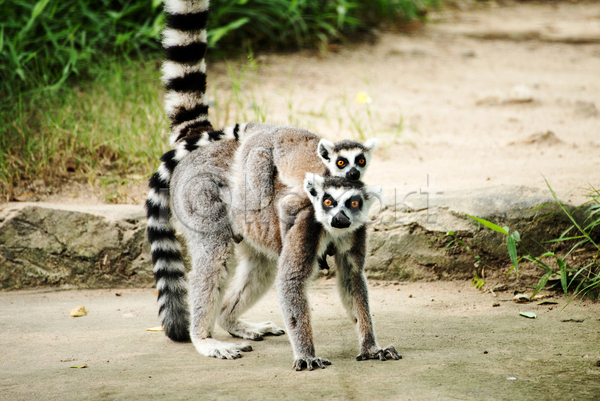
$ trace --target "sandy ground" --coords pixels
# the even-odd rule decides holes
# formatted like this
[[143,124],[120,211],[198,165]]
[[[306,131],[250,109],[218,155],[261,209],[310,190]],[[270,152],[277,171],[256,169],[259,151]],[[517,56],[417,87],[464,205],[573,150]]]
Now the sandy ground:
[[[383,141],[364,181],[383,186],[387,194],[395,190],[402,192],[427,185],[428,173],[432,184],[445,190],[467,189],[506,184],[546,188],[544,176],[560,196],[575,203],[582,203],[587,189],[600,185],[600,2],[559,3],[524,4],[468,11],[447,11],[431,15],[433,22],[411,31],[378,33],[375,42],[335,47],[331,53],[305,52],[290,54],[263,54],[256,57],[258,69],[239,79],[244,115],[224,117],[226,103],[233,108],[232,81],[225,62],[209,62],[209,97],[221,106],[211,108],[213,123],[219,126],[257,118],[251,107],[258,106],[266,116],[266,122],[306,128],[333,140],[376,136]],[[102,194],[87,185],[66,186],[58,195],[38,198],[53,203],[101,203]],[[147,183],[141,182],[121,195],[121,202],[142,203],[147,193]],[[361,91],[370,99],[368,105],[356,103]]]
[[[579,204],[590,185],[600,188],[600,2],[576,3],[560,2],[552,4],[523,4],[469,11],[447,11],[431,15],[434,22],[412,31],[379,33],[374,44],[348,45],[332,48],[337,51],[324,54],[316,52],[257,55],[258,70],[238,82],[246,89],[242,94],[246,118],[256,121],[253,104],[263,108],[267,122],[304,127],[333,140],[363,135],[379,137],[383,143],[372,162],[366,182],[401,191],[426,186],[428,173],[445,190],[467,189],[505,184],[546,188],[543,175],[562,197],[573,190],[567,199]],[[216,98],[221,108],[232,98],[231,81],[225,63],[209,62],[209,97]],[[99,199],[85,186],[68,188],[58,195],[40,199],[55,203],[100,203]],[[127,202],[142,203],[148,189],[144,182],[121,197]],[[211,111],[215,125],[232,124],[241,120],[232,115],[227,119],[213,107]],[[359,92],[363,92],[370,98],[368,106],[356,102]]]
[[[366,182],[402,189],[425,186],[428,173],[437,176],[437,185],[445,189],[465,189],[503,184],[545,187],[542,174],[561,195],[573,189],[600,185],[600,4],[577,4],[561,3],[557,5],[525,5],[487,10],[441,14],[439,21],[411,34],[385,33],[380,36],[375,46],[366,44],[353,48],[345,48],[319,59],[301,55],[269,57],[263,69],[265,91],[273,93],[294,85],[293,95],[304,118],[299,122],[327,137],[338,138],[353,135],[347,130],[338,131],[337,116],[347,117],[343,106],[336,113],[336,100],[342,92],[346,94],[350,112],[367,127],[369,119],[362,106],[354,104],[357,93],[364,90],[371,98],[370,110],[375,130],[366,132],[381,138],[384,144],[368,173]],[[498,37],[539,38],[534,40],[484,40],[471,37],[489,37],[492,33]],[[570,38],[596,38],[596,44],[565,44]],[[392,133],[401,116],[405,128],[394,143]],[[285,106],[273,114],[274,119],[285,123]],[[524,90],[532,101],[519,102]]]
[[[338,298],[334,280],[318,280],[310,288],[315,342],[318,355],[331,359],[332,365],[323,370],[296,372],[292,370],[292,350],[286,335],[252,343],[254,350],[235,361],[210,359],[197,354],[192,345],[171,342],[160,332],[145,331],[159,324],[153,290],[112,290],[0,293],[0,350],[0,400],[110,400],[143,399],[188,400],[352,399],[439,400],[598,400],[600,396],[600,367],[595,365],[600,358],[600,304],[571,305],[561,313],[565,298],[552,298],[558,305],[517,305],[511,301],[512,293],[483,293],[462,282],[394,284],[371,286],[370,295],[378,341],[383,347],[393,343],[404,357],[399,361],[354,361],[358,351],[357,336]],[[270,321],[283,325],[274,289],[245,316],[251,321]],[[72,318],[68,312],[77,305],[84,305],[89,313],[86,317]],[[236,341],[219,328],[214,335],[218,339]],[[537,320],[519,316],[519,310],[537,313]]]

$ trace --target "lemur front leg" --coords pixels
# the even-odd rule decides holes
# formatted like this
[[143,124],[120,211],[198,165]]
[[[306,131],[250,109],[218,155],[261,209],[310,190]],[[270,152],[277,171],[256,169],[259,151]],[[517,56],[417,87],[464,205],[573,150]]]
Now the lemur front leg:
[[312,274],[315,265],[318,242],[322,228],[314,219],[314,212],[312,208],[301,211],[297,216],[294,225],[287,231],[279,260],[277,281],[279,300],[287,330],[294,352],[294,361],[293,368],[298,371],[306,367],[309,371],[317,367],[323,368],[331,362],[324,358],[316,357],[313,341],[312,330],[310,319],[310,310],[307,298],[307,283]]
[[359,338],[360,352],[356,359],[358,361],[370,359],[378,359],[384,361],[388,358],[399,360],[401,356],[392,345],[382,349],[376,342],[369,305],[367,281],[364,272],[364,266],[366,254],[366,228],[364,225],[353,233],[353,243],[350,249],[345,252],[338,251],[335,256],[337,281],[341,299],[343,304],[354,323],[356,324]]

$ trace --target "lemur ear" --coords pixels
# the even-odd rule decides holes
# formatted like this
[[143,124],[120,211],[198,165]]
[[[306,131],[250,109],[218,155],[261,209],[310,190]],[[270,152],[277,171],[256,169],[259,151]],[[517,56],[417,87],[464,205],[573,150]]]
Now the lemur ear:
[[364,147],[370,152],[374,151],[377,147],[379,143],[379,140],[376,138],[371,138],[364,143]]
[[324,179],[322,176],[312,173],[306,173],[304,184],[304,191],[308,194],[310,198],[316,198],[321,191],[322,193],[323,182],[324,184]]
[[330,141],[325,139],[321,139],[318,146],[318,153],[322,160],[326,163],[331,160],[330,159],[330,154],[332,154],[334,149],[335,145],[334,143]]
[[381,197],[383,192],[383,189],[381,185],[369,185],[364,187],[364,192],[369,196],[377,197]]
[[364,186],[363,190],[365,194],[365,201],[366,211],[374,204],[377,199],[380,203],[382,202],[381,198],[382,196],[383,190],[381,185],[373,185],[371,186]]

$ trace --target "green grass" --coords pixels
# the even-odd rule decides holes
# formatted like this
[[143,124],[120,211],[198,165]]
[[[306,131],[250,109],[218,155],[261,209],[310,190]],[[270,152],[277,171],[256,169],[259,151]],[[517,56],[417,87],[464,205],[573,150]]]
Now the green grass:
[[[49,93],[40,92],[16,98],[11,108],[5,107],[0,110],[1,131],[0,142],[0,181],[1,192],[6,197],[15,193],[26,192],[30,181],[43,178],[46,186],[54,187],[68,178],[83,179],[97,188],[124,179],[140,179],[156,168],[157,160],[167,148],[166,132],[167,126],[157,92],[159,73],[156,63],[141,63],[136,69],[127,63],[107,62],[96,66],[91,71],[97,78],[93,81],[87,81]],[[67,168],[73,161],[76,165],[76,173],[68,173]]]
[[[67,179],[77,178],[97,187],[118,187],[133,177],[147,176],[156,166],[158,158],[167,148],[167,125],[160,103],[158,62],[161,58],[159,36],[164,22],[161,0],[144,1],[140,0],[0,0],[0,96],[3,100],[0,104],[0,200],[28,191],[31,182],[42,179],[48,187],[58,186]],[[375,26],[390,25],[417,17],[424,8],[437,5],[438,0],[330,0],[212,0],[209,27],[209,42],[213,48],[209,54],[245,54],[249,48],[291,50],[307,47],[326,48],[326,43],[343,41],[355,34]],[[215,98],[215,124],[252,119],[259,121],[267,120],[269,107],[257,86],[241,87],[248,71],[230,69],[230,88]],[[358,138],[374,131],[374,116],[368,107],[362,107],[369,113],[364,119],[352,121]],[[74,175],[66,172],[66,162],[75,162],[78,170]]]
[[[600,191],[593,188],[589,189],[587,196],[589,200],[574,211],[570,210],[557,196],[547,180],[546,182],[549,190],[560,210],[572,222],[572,226],[555,239],[539,245],[546,249],[542,255],[533,254],[523,245],[519,232],[514,230],[511,234],[509,227],[501,227],[491,222],[475,217],[467,215],[489,229],[506,236],[507,247],[508,253],[512,266],[508,273],[514,272],[519,275],[519,267],[522,262],[527,261],[544,272],[533,290],[532,297],[544,289],[554,289],[562,291],[569,300],[565,306],[578,297],[588,297],[597,301],[600,295],[600,246],[597,241],[598,233],[597,229],[600,224]],[[575,217],[575,212],[583,208],[586,212],[586,218],[582,225]],[[579,257],[573,257],[579,253]]]

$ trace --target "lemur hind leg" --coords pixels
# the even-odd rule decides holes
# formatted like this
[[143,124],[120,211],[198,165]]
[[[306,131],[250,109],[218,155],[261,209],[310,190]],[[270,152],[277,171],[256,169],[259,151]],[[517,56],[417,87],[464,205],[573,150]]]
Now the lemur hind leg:
[[[188,274],[190,315],[190,337],[197,351],[202,355],[226,359],[240,358],[242,351],[250,351],[251,347],[246,344],[227,343],[212,339],[214,325],[218,315],[223,296],[229,279],[228,262],[231,258],[233,250],[233,238],[230,219],[228,215],[227,191],[228,185],[223,173],[214,167],[214,172],[207,172],[201,163],[192,158],[187,158],[175,171],[171,187],[173,211],[181,224],[192,266],[191,272]],[[203,161],[198,154],[199,161]]]
[[279,300],[290,340],[294,350],[294,370],[301,370],[305,367],[309,370],[331,364],[329,360],[315,356],[315,352],[310,317],[310,310],[307,298],[307,287],[308,281],[312,274],[316,264],[316,255],[322,227],[314,220],[314,212],[311,208],[298,213],[295,224],[288,231],[285,238],[282,252],[279,260],[277,281]]
[[188,276],[190,289],[189,294],[191,321],[190,335],[196,349],[201,355],[225,359],[235,359],[241,357],[241,352],[251,351],[252,349],[249,345],[223,342],[212,339],[213,329],[228,281],[228,273],[227,262],[232,251],[232,239],[212,233],[209,237],[185,228],[184,232],[190,253],[192,264],[192,270]]
[[242,314],[256,303],[273,284],[276,276],[276,262],[254,248],[245,241],[236,246],[236,251],[239,261],[234,278],[224,300],[221,310],[219,320],[220,325],[233,336],[256,341],[262,340],[265,335],[283,335],[284,331],[271,322],[255,323],[246,322],[239,319]]
[[369,359],[378,359],[384,361],[388,358],[396,360],[401,359],[393,344],[383,349],[376,342],[369,305],[367,281],[364,272],[364,267],[366,252],[366,227],[362,226],[353,235],[353,242],[348,250],[339,251],[335,254],[336,272],[338,288],[342,302],[352,320],[356,324],[359,338],[360,354],[355,358],[359,361]]

